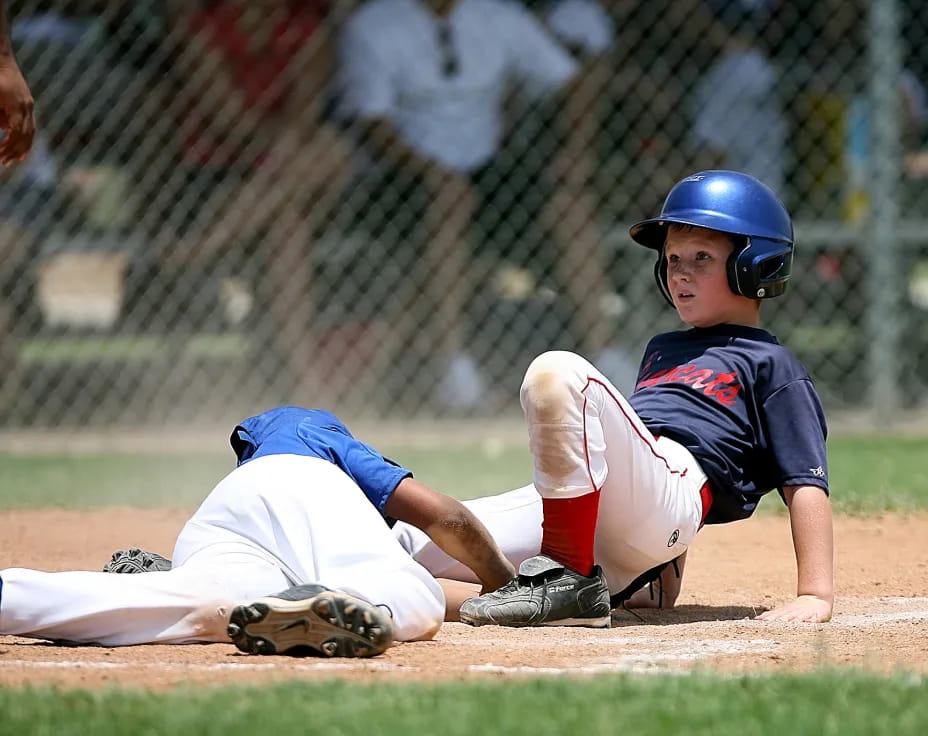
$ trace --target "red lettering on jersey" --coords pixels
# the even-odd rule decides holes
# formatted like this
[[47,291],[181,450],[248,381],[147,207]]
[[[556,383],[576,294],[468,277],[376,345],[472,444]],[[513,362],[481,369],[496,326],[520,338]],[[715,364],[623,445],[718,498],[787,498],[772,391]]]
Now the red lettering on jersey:
[[662,382],[662,379],[670,373],[670,369],[666,370],[660,371],[647,378],[640,381],[636,386],[636,390],[656,385]]
[[734,373],[719,373],[713,381],[706,385],[704,392],[708,395],[712,395],[717,391],[720,386],[731,383],[735,380],[736,376]]
[[733,372],[714,374],[711,369],[697,369],[697,365],[691,364],[676,367],[658,372],[639,381],[636,387],[636,391],[645,388],[668,383],[684,383],[694,388],[728,406],[734,405],[742,387],[737,381],[737,374]]
[[710,369],[704,369],[697,371],[689,377],[692,381],[692,386],[698,389],[702,389],[706,387],[706,381],[713,377],[713,371]]
[[737,384],[736,385],[727,387],[717,392],[715,396],[722,404],[730,406],[734,405],[736,401],[736,398],[741,389],[741,385]]

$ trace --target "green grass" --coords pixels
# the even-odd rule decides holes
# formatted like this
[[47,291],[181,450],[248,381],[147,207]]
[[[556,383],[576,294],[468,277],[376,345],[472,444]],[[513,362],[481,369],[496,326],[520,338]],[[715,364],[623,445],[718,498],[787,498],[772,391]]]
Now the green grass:
[[207,454],[172,455],[138,454],[10,455],[0,453],[0,508],[62,507],[82,509],[112,506],[167,507],[182,508],[195,507],[209,491],[231,468],[230,456]]
[[[64,507],[82,509],[118,506],[189,508],[197,506],[213,486],[235,466],[232,450],[222,454],[83,453],[77,454],[0,454],[0,508]],[[385,454],[415,471],[416,478],[460,498],[469,498],[508,490],[531,482],[531,460],[526,449],[511,447],[488,450],[481,447],[462,447],[437,451],[398,449]]]
[[[95,508],[116,505],[124,506],[193,508],[233,466],[232,451],[222,454],[129,454],[123,453],[58,455],[0,454],[0,508],[50,507]],[[836,511],[851,514],[928,510],[928,438],[846,437],[830,439],[829,450],[832,493]],[[500,492],[531,482],[531,458],[523,446],[466,446],[438,450],[383,448],[387,455],[415,471],[420,480],[457,497],[468,498]],[[772,493],[760,508],[766,512],[782,512],[782,505]]]
[[803,676],[726,678],[702,674],[685,676],[603,677],[578,681],[559,679],[464,682],[437,684],[377,684],[363,687],[351,682],[292,683],[261,688],[184,688],[156,695],[142,692],[110,690],[92,692],[39,689],[0,690],[0,734],[93,734],[99,736],[122,734],[189,734],[226,736],[233,733],[326,734],[354,736],[429,734],[472,736],[476,734],[581,735],[632,733],[636,736],[679,734],[710,736],[768,734],[843,736],[879,734],[923,734],[928,723],[928,686],[923,678],[900,675],[885,678],[858,673],[821,672]]
[[57,336],[53,338],[35,338],[24,341],[20,348],[20,357],[25,365],[64,365],[83,362],[130,361],[136,362],[158,360],[166,355],[199,358],[239,358],[248,348],[248,341],[244,336],[236,334],[219,335],[192,335],[177,339],[153,336]]
[[836,438],[829,441],[829,471],[835,508],[845,513],[866,514],[887,511],[907,511],[928,510],[928,437],[879,437]]

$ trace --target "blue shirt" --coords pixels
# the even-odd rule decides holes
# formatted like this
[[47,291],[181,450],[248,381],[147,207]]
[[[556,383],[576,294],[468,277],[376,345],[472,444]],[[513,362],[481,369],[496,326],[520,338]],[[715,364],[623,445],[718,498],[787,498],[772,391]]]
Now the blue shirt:
[[354,438],[345,425],[333,413],[323,410],[281,406],[245,420],[233,429],[230,441],[240,465],[257,458],[270,455],[293,454],[320,458],[335,464],[351,477],[378,511],[384,516],[384,506],[398,485],[405,478],[413,475],[410,471],[385,458],[370,446]]
[[713,488],[713,504],[705,523],[723,523],[751,516],[762,496],[771,490],[798,485],[813,485],[828,491],[825,442],[827,430],[823,409],[809,375],[797,358],[766,330],[736,325],[722,325],[661,334],[651,339],[644,353],[636,388],[629,401],[651,433],[673,439],[686,447],[699,461]]

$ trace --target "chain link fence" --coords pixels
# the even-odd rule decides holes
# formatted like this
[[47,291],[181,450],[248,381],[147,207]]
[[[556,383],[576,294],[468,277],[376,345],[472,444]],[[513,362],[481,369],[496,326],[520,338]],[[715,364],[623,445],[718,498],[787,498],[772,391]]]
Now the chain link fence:
[[554,348],[582,351],[626,391],[632,387],[640,353],[649,335],[680,326],[652,283],[653,254],[629,240],[628,224],[656,213],[672,182],[700,168],[726,167],[754,173],[779,191],[795,216],[798,243],[793,281],[786,297],[764,305],[764,322],[805,361],[830,409],[864,409],[884,421],[901,408],[924,408],[928,366],[928,90],[928,10],[916,0],[552,0],[369,0],[218,0],[23,0],[6,3],[16,55],[35,96],[39,135],[29,160],[0,175],[0,424],[8,428],[233,421],[277,402],[324,406],[350,417],[494,416],[517,412],[520,375],[535,353]]

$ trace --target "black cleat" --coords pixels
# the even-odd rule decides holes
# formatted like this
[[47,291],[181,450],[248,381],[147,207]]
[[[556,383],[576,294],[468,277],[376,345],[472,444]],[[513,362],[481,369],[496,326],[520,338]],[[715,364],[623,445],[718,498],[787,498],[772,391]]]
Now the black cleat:
[[539,626],[580,626],[596,628],[609,628],[611,624],[609,591],[601,569],[597,565],[590,576],[585,576],[545,556],[540,555],[525,560],[520,566],[517,576],[497,590],[465,601],[460,608],[460,620],[473,626],[492,625],[516,627]]
[[236,606],[231,613],[227,633],[238,649],[251,654],[282,654],[330,657],[368,657],[380,654],[393,644],[393,621],[384,609],[347,594],[331,590],[319,585],[300,585],[271,596],[260,598],[249,604]]

